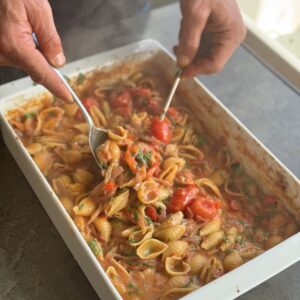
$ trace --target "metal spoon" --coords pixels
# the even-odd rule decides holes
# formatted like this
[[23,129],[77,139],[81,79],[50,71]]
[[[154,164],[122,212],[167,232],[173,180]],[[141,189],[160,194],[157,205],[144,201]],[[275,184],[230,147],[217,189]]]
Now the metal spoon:
[[91,117],[79,98],[75,92],[69,84],[61,72],[57,69],[53,67],[52,66],[53,69],[65,85],[70,92],[74,100],[79,107],[83,115],[89,126],[89,143],[91,150],[92,154],[98,165],[102,170],[102,166],[100,161],[97,157],[96,152],[97,147],[105,142],[108,138],[108,131],[104,129],[98,128],[95,125]]
[[[79,107],[84,117],[88,124],[89,128],[89,145],[91,149],[92,154],[98,165],[102,170],[102,166],[101,163],[97,157],[96,152],[97,147],[103,143],[108,139],[108,131],[104,129],[98,128],[95,125],[93,121],[85,107],[75,92],[69,84],[63,75],[57,68],[53,67],[52,66],[53,69],[62,81],[66,87],[70,92],[74,100]],[[33,32],[32,36],[35,43],[38,48],[38,41],[35,34]]]
[[182,69],[180,67],[175,74],[175,79],[173,85],[169,94],[166,102],[164,106],[162,114],[160,115],[160,119],[161,121],[164,120],[165,117],[169,107],[173,98],[180,81],[182,73]]

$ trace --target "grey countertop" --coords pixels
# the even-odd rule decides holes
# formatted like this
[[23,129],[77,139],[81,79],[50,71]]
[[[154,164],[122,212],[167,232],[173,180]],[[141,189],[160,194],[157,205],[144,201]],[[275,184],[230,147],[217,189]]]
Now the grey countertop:
[[[52,299],[97,299],[96,295],[37,199],[0,137],[0,299]],[[290,169],[299,179],[300,175],[300,96],[272,73],[241,46],[221,73],[213,76],[200,78],[205,85]],[[158,40],[169,49],[176,43],[180,16],[178,6],[174,4],[148,12],[147,6],[142,6],[134,16],[127,15],[124,19],[118,18],[119,21],[107,22],[98,26],[86,24],[78,26],[73,24],[61,33],[67,58],[71,61],[145,38],[153,38]],[[264,299],[279,300],[283,299],[296,300],[300,299],[300,263],[298,263],[240,297],[241,300]],[[8,69],[0,69],[0,83],[23,76],[19,71]]]

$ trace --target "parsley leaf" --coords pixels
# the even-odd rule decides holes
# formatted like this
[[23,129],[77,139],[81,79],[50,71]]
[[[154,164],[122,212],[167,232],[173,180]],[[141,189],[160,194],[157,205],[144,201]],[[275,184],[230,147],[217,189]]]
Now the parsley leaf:
[[85,75],[83,73],[79,73],[79,74],[76,80],[76,84],[78,85],[82,84],[85,79]]
[[101,161],[99,161],[99,165],[102,171],[105,171],[107,168],[107,164],[105,162]]
[[150,151],[144,153],[140,148],[138,151],[138,152],[135,157],[136,160],[139,164],[148,166],[149,168],[151,165],[152,152]]
[[136,222],[138,221],[138,212],[135,210],[133,210],[133,215],[135,223]]
[[237,176],[240,176],[243,172],[242,168],[239,162],[235,162],[231,164],[231,168]]
[[94,254],[96,256],[103,255],[103,251],[101,246],[97,239],[95,238],[92,239],[87,242],[88,244],[88,245]]
[[34,112],[27,112],[29,113],[25,113],[23,117],[24,117],[24,119],[32,118],[36,117],[36,113]]

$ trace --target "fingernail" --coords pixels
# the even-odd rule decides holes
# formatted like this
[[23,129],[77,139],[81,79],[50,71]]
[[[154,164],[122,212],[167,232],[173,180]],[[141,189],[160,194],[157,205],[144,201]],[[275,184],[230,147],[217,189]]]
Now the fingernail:
[[185,55],[180,55],[178,58],[178,63],[181,67],[185,67],[189,65],[191,61],[190,62],[190,58]]
[[66,60],[64,55],[62,52],[58,54],[53,60],[54,65],[58,67],[62,66],[64,65]]

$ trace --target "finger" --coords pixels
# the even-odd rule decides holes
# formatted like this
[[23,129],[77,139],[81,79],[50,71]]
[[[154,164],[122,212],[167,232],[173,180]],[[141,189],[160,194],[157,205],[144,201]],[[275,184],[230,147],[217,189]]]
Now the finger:
[[[38,4],[34,1],[28,1],[28,4],[24,4],[29,6],[27,10],[28,19],[33,31],[36,35],[39,43],[39,48],[42,53],[53,66],[58,67],[62,67],[65,63],[65,58],[62,47],[61,41],[56,29],[54,22],[51,8],[48,1],[42,0]],[[32,4],[36,3],[36,5]]]
[[209,13],[205,12],[202,13],[198,12],[194,12],[189,15],[183,17],[181,24],[178,49],[177,52],[177,57],[178,63],[181,67],[185,67],[189,65],[193,61],[197,54],[200,45],[201,37],[207,21]]
[[191,78],[200,75],[207,75],[220,72],[236,48],[236,44],[228,40],[226,43],[222,42],[213,45],[211,49],[210,53],[202,57],[200,57],[191,65],[185,68],[183,72],[183,77],[187,78]]
[[20,53],[22,53],[14,60],[17,62],[17,66],[23,69],[27,73],[29,74],[33,81],[40,84],[44,86],[53,94],[57,97],[66,100],[70,102],[72,101],[72,97],[70,93],[61,80],[54,71],[49,64],[43,55],[39,50],[35,48],[33,41],[32,40],[23,44],[25,45]]

